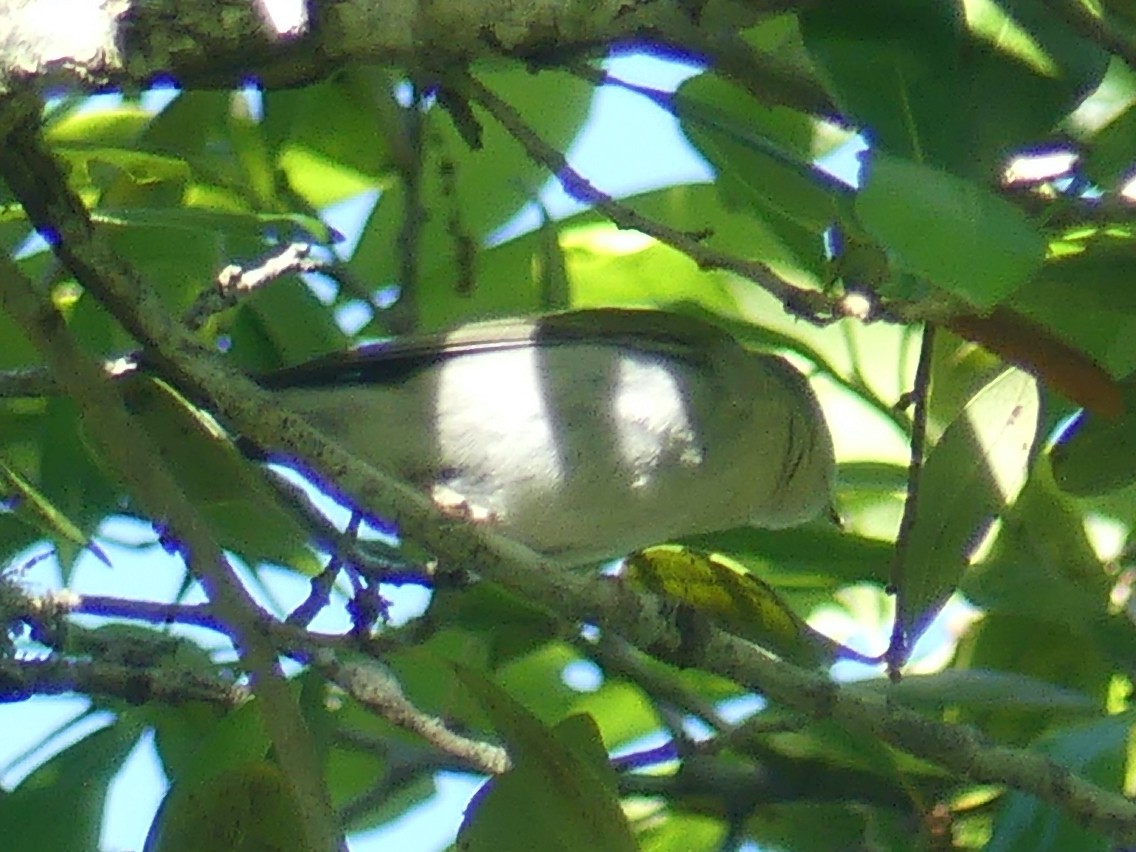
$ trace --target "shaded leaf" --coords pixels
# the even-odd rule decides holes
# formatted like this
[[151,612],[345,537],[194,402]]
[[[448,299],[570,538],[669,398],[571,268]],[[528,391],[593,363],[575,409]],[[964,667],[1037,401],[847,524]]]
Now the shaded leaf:
[[114,724],[94,732],[58,753],[35,770],[11,792],[0,796],[0,834],[5,848],[12,850],[80,850],[97,849],[108,787],[135,743],[140,732],[136,725]]
[[538,849],[573,851],[584,849],[633,850],[637,848],[618,799],[615,777],[593,722],[586,717],[569,718],[553,729],[547,728],[503,690],[472,670],[458,668],[458,676],[477,697],[508,748],[513,767],[484,786],[471,804],[459,832],[457,847],[465,852],[507,852]]
[[1136,232],[1130,226],[1105,228],[1089,227],[1055,244],[1056,253],[1026,285],[1011,296],[1006,305],[1048,329],[1089,356],[1116,378],[1136,371],[1136,291],[1130,286],[1136,271]]
[[910,645],[958,585],[968,561],[997,515],[1016,498],[1027,478],[1029,457],[1036,435],[1040,404],[1035,380],[1024,372],[1010,368],[992,381],[970,401],[927,457],[922,470],[916,518],[904,551],[901,622]]
[[818,119],[785,107],[767,107],[737,87],[708,71],[685,82],[675,94],[674,105],[685,134],[717,171],[716,185],[727,205],[749,210],[793,249],[801,266],[820,276],[824,264],[822,234],[839,216],[851,194],[849,188],[812,165],[812,161],[840,137],[830,131],[824,139],[823,126]]
[[242,456],[227,437],[218,431],[217,425],[192,408],[168,387],[145,377],[136,376],[124,383],[124,394],[129,410],[142,424],[186,494],[198,507],[222,546],[239,552],[254,561],[271,561],[308,573],[317,573],[321,566],[307,544],[308,534],[298,517],[285,507],[265,480],[266,472]]
[[1031,143],[1048,132],[1100,82],[1108,65],[1108,52],[1071,29],[1060,11],[1029,0],[971,0],[966,3],[910,2],[906,0],[860,0],[856,3],[824,4],[805,10],[800,16],[805,43],[828,89],[854,123],[862,128],[878,149],[976,179],[989,180],[1009,149]]
[[1058,712],[1086,714],[1099,714],[1100,706],[1097,700],[1078,691],[1058,686],[1039,679],[1015,672],[1005,672],[980,669],[950,669],[923,675],[906,675],[898,682],[875,679],[847,686],[851,691],[886,692],[889,701],[938,713],[950,706],[963,705],[974,707],[1011,707],[1016,710],[1026,709],[1044,713]]
[[45,495],[26,479],[0,459],[0,479],[8,486],[4,501],[11,506],[13,514],[31,524],[55,540],[67,542],[79,548],[88,549],[106,564],[110,564],[105,554],[82,530],[78,524],[73,521]]
[[226,768],[195,784],[175,783],[164,799],[146,840],[143,852],[273,852],[303,852],[307,850],[304,827],[291,785],[285,775],[275,764],[261,759]]
[[191,787],[220,772],[259,761],[267,755],[271,744],[262,724],[256,702],[249,702],[227,713],[221,713],[214,707],[198,704],[188,704],[180,706],[155,705],[147,708],[148,717],[155,730],[155,743],[165,771],[172,781]]
[[168,238],[178,234],[223,233],[230,238],[240,235],[265,240],[263,244],[267,249],[267,237],[275,237],[282,240],[305,240],[325,245],[335,242],[339,236],[321,220],[305,213],[261,213],[188,207],[118,208],[102,207],[91,216],[93,220],[104,225],[118,227],[136,226],[169,229],[169,233],[160,236]]
[[960,107],[966,96],[957,70],[959,45],[965,39],[961,11],[955,4],[912,3],[901,0],[866,0],[852,4],[833,4],[805,11],[799,16],[805,44],[827,88],[854,123],[866,130],[881,149],[897,155],[934,162],[958,159],[964,132]]
[[1082,411],[1068,424],[1050,451],[1053,475],[1059,487],[1067,493],[1080,496],[1098,495],[1117,490],[1136,482],[1136,374],[1132,374],[1121,383],[1124,400],[1124,413],[1118,417],[1103,417]]

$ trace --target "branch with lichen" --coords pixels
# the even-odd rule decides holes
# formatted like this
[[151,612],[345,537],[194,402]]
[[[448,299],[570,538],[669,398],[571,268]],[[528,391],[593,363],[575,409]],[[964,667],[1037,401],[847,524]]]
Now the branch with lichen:
[[[805,717],[831,721],[856,735],[875,738],[976,782],[1002,784],[1039,796],[1102,834],[1123,842],[1136,842],[1136,805],[1028,751],[992,745],[973,728],[945,723],[897,705],[883,694],[833,683],[829,677],[773,658],[758,647],[711,625],[692,634],[661,601],[612,580],[558,570],[534,553],[486,528],[449,517],[416,490],[359,461],[191,338],[133,269],[109,249],[37,137],[10,137],[3,167],[10,184],[42,232],[56,235],[52,249],[79,281],[145,346],[154,366],[258,445],[279,448],[305,458],[365,508],[397,522],[406,538],[419,542],[438,557],[443,568],[467,569],[557,616],[569,629],[586,622],[623,638],[661,660],[721,675]],[[256,654],[247,664],[271,675],[257,685],[270,684],[281,692],[264,695],[266,708],[295,712],[285,684],[275,678],[273,648],[258,635],[214,544],[202,535],[172,481],[135,440],[116,450],[106,436],[139,435],[99,371],[76,351],[58,314],[14,264],[6,261],[0,284],[2,302],[38,342],[61,384],[103,433],[109,457],[146,499],[147,508],[168,521],[189,547],[194,570],[212,582],[218,614]],[[266,722],[288,775],[308,771],[297,763],[287,726],[296,719],[273,720],[268,712]],[[619,216],[628,216],[601,196],[600,201]],[[625,227],[645,225],[630,214]],[[702,250],[698,241],[686,235],[691,250]],[[716,256],[703,256],[714,267]],[[794,291],[781,291],[792,302]]]
[[[92,438],[147,510],[176,530],[191,569],[202,582],[219,618],[229,627],[242,656],[242,662],[253,675],[253,691],[263,703],[263,717],[282,765],[294,784],[312,848],[337,848],[343,845],[331,811],[315,751],[294,699],[281,673],[274,648],[257,630],[248,613],[253,604],[217,543],[208,532],[143,429],[127,411],[118,390],[104,379],[99,367],[82,352],[50,299],[11,261],[0,258],[0,304],[36,344],[61,388],[72,398],[83,414]],[[52,246],[60,260],[86,285],[101,283],[104,269],[122,263],[97,238],[84,205],[68,186],[58,163],[46,149],[37,127],[30,123],[8,134],[5,140],[6,154],[0,166],[4,179],[40,232],[54,237]],[[80,257],[69,250],[69,245],[87,245],[93,254]]]
[[460,92],[483,108],[513,136],[533,160],[545,166],[561,183],[567,193],[582,202],[594,207],[620,228],[639,231],[683,253],[704,270],[720,269],[732,272],[753,282],[777,298],[790,313],[818,324],[824,324],[845,315],[843,301],[821,292],[793,285],[776,274],[768,265],[756,260],[744,258],[706,245],[703,235],[680,231],[646,217],[597,188],[569,164],[565,155],[541,138],[523,119],[513,107],[495,94],[473,76],[467,75],[455,84]]

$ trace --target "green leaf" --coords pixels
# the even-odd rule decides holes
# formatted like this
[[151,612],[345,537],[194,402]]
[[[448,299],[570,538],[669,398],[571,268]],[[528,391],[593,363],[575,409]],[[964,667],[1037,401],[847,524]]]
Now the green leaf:
[[86,146],[129,146],[136,143],[137,138],[153,118],[152,113],[137,103],[125,102],[117,106],[97,109],[83,108],[87,105],[84,100],[76,99],[73,108],[56,110],[45,119],[45,137],[52,144],[71,143]]
[[246,369],[252,372],[261,372],[298,363],[322,355],[347,348],[351,339],[336,324],[334,315],[328,311],[307,285],[298,278],[276,282],[240,305],[232,315],[217,318],[217,325],[228,333],[232,341],[232,356]]
[[[1013,672],[1086,696],[1097,703],[1098,713],[1103,713],[1108,703],[1109,685],[1116,669],[1091,635],[1074,624],[1002,610],[994,610],[975,623],[960,640],[956,658],[958,665],[988,671]],[[1003,703],[957,705],[957,722],[974,725],[993,741],[1024,747],[1040,734],[1084,714],[1081,710],[1055,708],[1042,713],[1028,706],[1018,707],[1009,693]]]
[[1059,10],[1028,0],[969,0],[965,3],[915,2],[908,0],[860,0],[854,3],[826,4],[808,9],[800,15],[805,43],[830,92],[850,119],[861,127],[877,149],[981,181],[991,180],[1010,149],[1032,143],[1051,130],[1100,82],[1108,66],[1109,53],[1071,29]]
[[1090,356],[1116,378],[1136,372],[1136,289],[1130,285],[1136,276],[1136,232],[1130,225],[1106,228],[1087,228],[1060,244],[1064,252],[1046,263],[1035,277],[1010,297],[1008,306],[1049,329],[1059,337]]
[[171,786],[147,837],[143,852],[289,852],[304,852],[308,849],[304,827],[290,782],[278,766],[264,759],[229,767],[193,784],[178,782]]
[[958,62],[959,45],[964,37],[960,9],[953,3],[913,3],[906,0],[862,0],[856,3],[838,4],[807,10],[800,15],[802,33],[808,50],[830,92],[851,120],[867,130],[878,149],[916,160],[934,162],[958,159],[965,133],[960,123],[965,94],[959,79]]
[[172,234],[223,234],[231,238],[241,236],[249,240],[258,240],[265,249],[269,236],[285,240],[307,240],[325,245],[335,242],[335,235],[329,227],[318,218],[304,213],[262,213],[213,209],[205,207],[142,207],[122,208],[100,207],[91,218],[101,224],[116,227],[148,227],[169,229],[172,239]]
[[916,517],[904,551],[902,597],[903,609],[898,615],[910,645],[956,588],[970,558],[997,515],[1016,498],[1027,479],[1029,457],[1036,435],[1040,406],[1035,379],[1018,369],[1008,369],[977,393],[926,458],[921,474]]
[[21,782],[12,792],[0,795],[0,835],[7,850],[97,850],[108,786],[141,733],[135,725],[117,723],[92,733],[52,757]]
[[1085,510],[1058,488],[1049,469],[1048,459],[1043,455],[1035,461],[1030,478],[1014,505],[1002,517],[1002,528],[988,556],[966,573],[961,588],[971,602],[990,613],[1013,613],[1034,619],[1044,619],[1064,626],[1095,642],[1099,653],[1120,664],[1136,655],[1136,637],[1127,618],[1109,601],[1115,580],[1094,550],[1085,529]]
[[695,850],[719,848],[727,830],[721,820],[707,815],[680,813],[660,808],[660,812],[652,815],[637,835],[641,852],[689,852]]
[[457,668],[458,676],[478,699],[507,746],[513,767],[484,786],[466,813],[456,844],[464,852],[507,852],[537,849],[567,852],[588,849],[633,852],[637,847],[620,805],[615,776],[593,722],[587,717],[569,718],[554,729],[548,728],[503,690],[472,670]]
[[263,759],[268,754],[271,743],[263,727],[257,705],[251,701],[224,714],[211,706],[195,703],[175,707],[155,705],[146,709],[149,720],[155,729],[155,743],[165,771],[172,781],[190,786],[203,782],[217,773]]
[[959,104],[970,141],[965,149],[982,168],[960,173],[986,178],[999,167],[1007,151],[1029,145],[1050,134],[1101,83],[1110,64],[1110,53],[1095,40],[1082,34],[1081,27],[1070,26],[1068,16],[1056,6],[1031,0],[967,0],[965,7],[970,39],[958,64],[969,96]]
[[871,160],[864,189],[858,195],[854,206],[861,222],[870,235],[886,248],[898,268],[920,276],[981,309],[995,306],[1025,283],[1043,264],[1046,246],[1044,238],[1019,209],[980,185],[941,170],[909,160],[876,153]]
[[[758,288],[721,272],[705,272],[685,255],[636,233],[618,229],[592,209],[557,222],[557,236],[572,307],[650,306],[673,309],[679,305],[698,306],[720,318],[761,315],[764,321],[803,335],[807,331]],[[473,259],[477,288],[470,293],[431,300],[421,305],[421,326],[425,331],[446,328],[473,318],[535,314],[543,309],[548,234],[535,231],[477,252]],[[625,201],[644,215],[666,222],[673,229],[706,234],[705,245],[743,257],[759,259],[795,285],[819,287],[820,279],[799,266],[794,251],[772,230],[754,217],[724,209],[712,184],[688,184],[633,196]],[[420,279],[424,290],[440,293],[454,282],[447,267],[424,271]],[[900,331],[878,324],[861,332],[869,338],[894,338]],[[372,269],[367,280],[377,280]],[[390,281],[378,275],[377,282]]]
[[1136,481],[1136,373],[1122,381],[1125,410],[1119,417],[1113,418],[1098,416],[1082,410],[1067,427],[1050,451],[1053,475],[1058,486],[1067,493],[1080,496],[1100,495],[1126,487]]
[[820,276],[824,263],[822,234],[826,228],[840,218],[845,201],[852,197],[849,189],[811,164],[839,137],[830,131],[823,139],[823,126],[818,119],[785,107],[766,107],[738,88],[708,71],[685,82],[675,94],[674,106],[685,134],[717,171],[716,185],[728,205],[746,208],[795,251],[799,265]]
[[130,411],[142,425],[187,496],[198,508],[219,544],[254,561],[271,561],[308,574],[317,574],[321,566],[308,546],[308,532],[298,516],[284,506],[265,479],[265,471],[242,456],[214,422],[193,408],[170,388],[145,376],[136,376],[123,383],[124,398]]
[[1136,136],[1136,106],[1132,105],[1116,116],[1093,137],[1091,146],[1087,153],[1084,165],[1085,174],[1096,184],[1107,192],[1117,190],[1125,179],[1131,172],[1133,157],[1132,141]]
[[104,188],[120,176],[124,176],[132,182],[139,185],[169,183],[178,188],[178,195],[190,177],[190,167],[183,159],[127,148],[97,147],[87,144],[68,145],[64,144],[54,147],[54,152],[67,163],[70,173],[75,176],[83,175],[98,188]]
[[[477,259],[488,238],[536,194],[548,175],[500,125],[476,106],[471,109],[481,128],[481,148],[472,151],[445,110],[435,105],[421,112],[423,144],[421,178],[415,198],[408,198],[405,181],[396,181],[385,187],[364,228],[349,264],[350,271],[372,289],[404,283],[403,267],[409,247],[403,230],[407,216],[428,213],[413,229],[417,242],[412,260],[418,276],[415,297],[422,320],[421,327],[437,328],[430,324],[437,315],[470,317],[483,287],[522,288],[534,278],[529,265],[522,276],[502,281],[482,272]],[[479,80],[518,111],[535,134],[564,151],[583,123],[592,94],[591,87],[560,70],[543,70],[535,74],[514,64],[479,73]],[[525,294],[534,306],[538,301],[536,289]]]
[[275,176],[266,174],[270,152],[265,150],[266,141],[259,126],[249,119],[248,96],[243,91],[181,91],[151,122],[139,139],[138,146],[144,150],[175,156],[188,163],[192,176],[187,198],[201,197],[226,198],[225,208],[268,212],[276,212],[295,199],[278,197]]
[[710,534],[686,537],[680,542],[688,546],[721,553],[739,562],[779,589],[805,588],[816,585],[826,589],[862,582],[886,583],[893,548],[890,543],[840,531],[832,526],[822,526],[823,522],[790,529],[773,531],[746,527]]
[[[119,491],[92,457],[84,439],[82,419],[73,401],[59,396],[47,400],[45,413],[35,437],[39,474],[37,486],[51,504],[87,536],[91,536],[105,516],[121,507],[116,501]],[[80,551],[66,538],[56,538],[55,544],[62,567],[64,584],[69,582],[74,559]]]
[[314,207],[325,207],[369,190],[381,189],[389,180],[394,167],[392,148],[404,143],[403,117],[394,99],[396,80],[391,71],[372,65],[350,64],[328,78],[300,89],[267,91],[264,95],[264,134],[268,144],[277,155],[277,164],[287,179],[290,188]]
[[4,461],[0,459],[0,480],[7,485],[4,501],[13,505],[13,514],[27,522],[59,542],[66,542],[80,548],[87,548],[106,563],[106,556],[79,527],[45,495]]

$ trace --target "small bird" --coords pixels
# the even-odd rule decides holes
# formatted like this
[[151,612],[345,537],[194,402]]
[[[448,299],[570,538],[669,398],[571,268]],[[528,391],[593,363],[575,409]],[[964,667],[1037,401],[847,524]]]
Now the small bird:
[[329,356],[257,377],[256,381],[360,458],[412,483],[441,504],[456,507],[561,564],[579,565],[616,557],[675,538],[745,525],[778,528],[806,522],[831,504],[834,468],[832,438],[819,405],[805,378],[782,357],[749,351],[721,328],[699,319],[654,310],[590,309],[525,320],[500,320],[463,325],[447,333],[406,337]]

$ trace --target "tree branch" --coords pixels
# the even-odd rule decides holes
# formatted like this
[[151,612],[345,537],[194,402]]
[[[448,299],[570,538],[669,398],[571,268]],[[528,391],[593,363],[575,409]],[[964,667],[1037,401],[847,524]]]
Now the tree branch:
[[[151,350],[154,360],[181,389],[206,402],[229,425],[262,446],[279,447],[307,460],[362,506],[397,522],[407,538],[420,542],[449,566],[466,568],[570,622],[594,623],[662,659],[683,665],[696,658],[703,669],[729,678],[807,717],[830,720],[861,736],[872,736],[975,781],[1005,784],[1057,805],[1089,827],[1125,843],[1136,841],[1136,804],[1076,777],[1037,754],[988,744],[975,729],[939,722],[893,704],[888,698],[854,686],[838,687],[827,677],[774,659],[754,645],[711,626],[695,641],[671,621],[662,602],[613,581],[561,571],[522,546],[494,534],[490,528],[463,523],[445,515],[417,491],[358,461],[294,414],[283,409],[272,396],[225,366],[220,358],[196,345],[137,274],[108,248],[51,164],[38,163],[14,188],[35,222],[82,285]],[[5,296],[22,307],[32,287],[9,262],[2,277]],[[35,332],[46,316],[48,331],[60,320],[38,303],[20,314],[30,320],[22,324]],[[96,373],[59,371],[81,396],[84,382],[108,392]],[[27,156],[10,138],[3,168],[12,173],[12,151]],[[196,560],[209,550],[194,551]]]
[[290,243],[279,248],[256,266],[247,269],[236,265],[226,266],[218,275],[215,285],[201,293],[188,310],[183,320],[187,328],[194,330],[201,328],[209,317],[235,306],[241,300],[249,297],[261,288],[287,274],[298,272],[313,272],[322,270],[326,264],[310,257],[311,246],[305,243]]
[[392,724],[416,734],[441,751],[461,761],[476,771],[491,775],[500,774],[510,768],[511,762],[505,750],[499,746],[467,738],[449,730],[441,719],[429,715],[418,709],[403,694],[394,677],[377,666],[354,663],[340,663],[330,651],[318,655],[314,665],[329,680],[337,684],[361,704]]
[[77,660],[52,656],[42,659],[23,660],[0,658],[0,702],[20,701],[33,696],[56,695],[74,692],[89,696],[109,696],[137,706],[152,701],[178,706],[191,702],[203,702],[226,709],[234,709],[252,697],[247,688],[183,668],[167,666],[142,667],[99,660]]
[[[80,350],[51,301],[7,256],[0,258],[0,303],[42,352],[61,388],[77,403],[102,454],[114,466],[153,517],[162,519],[176,532],[191,566],[223,621],[229,626],[246,666],[252,672],[254,693],[261,699],[261,714],[286,772],[295,786],[312,848],[331,849],[341,845],[323,783],[323,774],[297,705],[278,665],[275,650],[257,629],[250,612],[255,606],[141,426],[127,413],[119,391]],[[92,239],[94,231],[81,201],[72,193],[34,126],[8,135],[0,172],[39,230],[50,241],[64,263],[79,260],[61,247],[71,239],[96,247],[96,253],[79,261],[83,283],[100,280],[101,262],[115,256]]]
[[570,166],[565,156],[538,136],[513,108],[472,76],[466,76],[459,85],[470,98],[493,116],[521,145],[533,160],[549,169],[558,179],[569,194],[581,201],[595,207],[620,228],[639,231],[685,254],[704,270],[721,269],[733,272],[752,281],[778,299],[791,314],[823,325],[843,315],[840,301],[821,292],[796,286],[782,279],[766,264],[706,246],[698,235],[682,232],[643,216],[597,188]]
[[[379,62],[411,69],[461,67],[475,60],[506,57],[547,63],[602,50],[611,42],[671,36],[676,43],[690,29],[690,20],[676,3],[617,0],[543,0],[524,4],[508,0],[481,0],[475,3],[423,3],[418,0],[323,0],[301,4],[304,12],[292,22],[273,21],[264,13],[264,4],[242,0],[195,3],[164,0],[70,3],[73,27],[43,26],[57,14],[57,0],[23,0],[4,3],[0,36],[0,92],[31,82],[67,84],[84,88],[145,86],[160,76],[194,88],[232,88],[254,76],[265,87],[293,87],[320,79],[348,62]],[[755,19],[762,9],[786,4],[719,2],[725,13],[716,21],[714,8],[699,21],[702,30],[736,29],[738,20]]]
[[897,679],[908,654],[906,627],[908,623],[906,608],[906,561],[910,538],[917,519],[918,497],[924,459],[934,340],[934,326],[928,323],[924,326],[919,357],[913,387],[901,404],[904,408],[908,402],[913,408],[907,483],[907,492],[893,557],[890,584],[890,589],[895,598],[895,613],[892,634],[885,656],[890,677]]

